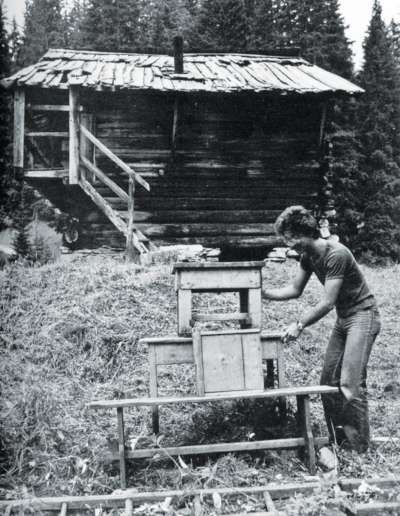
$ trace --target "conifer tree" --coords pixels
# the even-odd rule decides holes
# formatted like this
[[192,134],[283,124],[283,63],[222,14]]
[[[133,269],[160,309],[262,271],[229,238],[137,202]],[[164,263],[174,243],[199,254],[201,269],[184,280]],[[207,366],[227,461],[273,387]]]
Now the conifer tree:
[[199,37],[199,43],[202,50],[210,50],[222,52],[241,52],[247,49],[248,25],[244,0],[204,0],[200,8],[197,29]]
[[51,47],[62,48],[66,46],[66,38],[63,11],[64,6],[62,0],[26,0],[25,7],[25,23],[23,43],[21,51],[21,60],[24,66],[34,63]]
[[359,251],[369,257],[376,256],[398,260],[400,256],[400,167],[400,108],[399,104],[400,90],[398,69],[393,54],[392,43],[382,17],[382,10],[379,1],[375,0],[372,15],[364,45],[364,65],[359,79],[366,92],[359,102],[358,122],[361,145],[360,184],[364,201],[363,212],[364,217],[358,240]]
[[249,48],[262,52],[264,50],[276,48],[279,35],[277,32],[277,19],[278,11],[276,3],[274,0],[255,0],[247,9],[249,32]]
[[137,49],[139,38],[139,14],[140,16],[139,4],[137,0],[89,0],[84,13],[80,28],[81,33],[79,39],[84,48],[91,50],[115,52],[131,52]]
[[[5,218],[10,207],[9,205],[12,192],[10,191],[12,186],[11,147],[10,137],[11,131],[11,123],[10,100],[9,96],[0,85],[0,207],[0,228],[4,225]],[[5,26],[5,14],[2,0],[0,3],[0,80],[8,76],[11,70],[10,53],[8,42],[8,37]]]
[[11,62],[10,63],[10,73],[12,74],[19,70],[22,66],[21,60],[22,36],[18,26],[15,18],[13,18],[11,31],[9,37],[9,49]]

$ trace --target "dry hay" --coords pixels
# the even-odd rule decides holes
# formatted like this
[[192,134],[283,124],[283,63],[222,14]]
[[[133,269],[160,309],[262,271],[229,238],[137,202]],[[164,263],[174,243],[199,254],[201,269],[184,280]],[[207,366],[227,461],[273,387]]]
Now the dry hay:
[[[118,471],[103,466],[102,455],[116,446],[116,417],[109,411],[87,411],[85,404],[94,399],[144,395],[148,392],[147,350],[138,343],[141,337],[174,334],[176,330],[176,303],[170,266],[158,265],[145,270],[125,263],[121,257],[90,256],[76,258],[72,255],[55,264],[30,268],[15,264],[1,272],[1,295],[2,325],[0,329],[2,398],[2,445],[6,456],[1,464],[3,493],[13,497],[24,495],[23,489],[38,494],[63,494],[108,493],[119,486]],[[149,489],[195,487],[247,486],[289,478],[301,478],[308,473],[294,453],[265,452],[184,461],[159,459],[138,464],[130,472],[130,484]],[[263,438],[274,436],[266,421],[275,409],[268,405],[269,414],[258,402],[253,404],[223,404],[181,409],[166,408],[161,411],[161,426],[167,436],[157,443],[162,447],[167,443],[210,442],[214,440]],[[395,286],[399,268],[365,269],[381,304],[386,324],[379,340],[379,353],[373,354],[370,367],[371,419],[374,433],[398,436],[399,404],[395,390],[384,391],[384,387],[394,380],[393,354],[399,332],[397,295]],[[293,384],[317,382],[327,337],[335,315],[331,314],[322,321],[306,331],[300,340],[286,348],[289,382]],[[340,450],[341,474],[356,476],[374,474],[380,471],[400,472],[398,444],[390,442],[361,456]],[[306,304],[316,302],[321,288],[313,281],[302,300],[282,304],[264,303],[263,328],[276,331],[285,323],[296,318]],[[161,381],[163,392],[190,392],[193,388],[193,369],[185,366],[162,371]],[[126,421],[128,440],[150,434],[150,410],[128,410]],[[294,273],[294,264],[268,264],[264,270],[265,282],[278,286]],[[205,296],[197,301],[200,309],[221,311],[238,305],[234,295],[217,297]],[[313,419],[316,433],[326,433],[319,402],[314,404]],[[141,445],[154,446],[154,438],[143,438]]]

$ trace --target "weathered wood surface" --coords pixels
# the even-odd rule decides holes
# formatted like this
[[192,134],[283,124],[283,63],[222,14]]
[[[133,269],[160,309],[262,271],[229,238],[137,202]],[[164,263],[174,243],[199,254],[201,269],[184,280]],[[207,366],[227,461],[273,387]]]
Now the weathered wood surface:
[[14,114],[13,137],[13,163],[14,167],[24,168],[24,152],[25,130],[25,93],[23,89],[17,88],[14,93]]
[[258,391],[238,394],[234,393],[227,393],[204,396],[167,397],[151,398],[142,397],[138,398],[114,400],[101,400],[90,402],[87,406],[94,409],[105,409],[122,407],[164,405],[179,403],[201,403],[215,401],[221,401],[238,399],[267,398],[275,398],[283,396],[305,396],[323,394],[330,394],[339,392],[338,388],[329,386],[322,385],[320,386],[310,386],[288,387],[268,390],[261,392]]
[[[157,448],[135,449],[134,451],[126,450],[126,459],[136,459],[151,458],[155,456],[161,456],[164,450],[166,455],[178,456],[181,455],[198,455],[203,454],[210,455],[216,453],[222,453],[248,451],[257,451],[269,449],[293,449],[305,446],[305,440],[301,437],[295,437],[291,438],[273,439],[267,440],[209,444],[184,446]],[[104,457],[106,462],[111,462],[119,460],[118,454],[110,453]],[[315,439],[315,444],[320,446],[328,443],[328,438],[320,437]]]
[[57,131],[30,131],[25,133],[27,135],[26,136],[34,138],[35,137],[49,137],[64,138],[68,138],[69,136],[69,132]]
[[320,483],[315,481],[311,482],[283,483],[273,483],[262,486],[231,488],[219,488],[195,489],[189,492],[182,490],[162,490],[150,492],[135,492],[128,489],[117,494],[105,495],[72,496],[52,497],[37,497],[18,500],[14,500],[0,501],[0,508],[5,509],[9,506],[13,508],[24,507],[28,507],[37,510],[44,510],[59,511],[62,504],[66,502],[68,509],[77,510],[92,507],[115,508],[124,506],[126,500],[129,499],[135,504],[163,502],[166,498],[178,499],[184,496],[211,496],[215,493],[225,496],[250,495],[261,494],[267,489],[273,499],[287,498],[297,493],[310,494],[316,489],[320,488]]
[[244,269],[231,269],[213,268],[204,270],[195,270],[191,269],[179,271],[176,281],[176,288],[179,289],[201,291],[224,289],[232,290],[249,289],[251,288],[260,289],[262,281],[260,270],[252,269],[248,270]]
[[24,170],[24,177],[28,179],[64,179],[68,178],[69,174],[69,170],[65,169],[35,169],[31,170]]
[[101,170],[87,159],[88,158],[81,154],[80,158],[83,165],[99,179],[111,190],[117,195],[119,199],[126,203],[125,207],[129,201],[129,197],[127,193],[113,181]]
[[80,95],[79,88],[76,86],[71,86],[69,90],[69,184],[72,185],[79,184],[79,126],[80,122],[79,117]]

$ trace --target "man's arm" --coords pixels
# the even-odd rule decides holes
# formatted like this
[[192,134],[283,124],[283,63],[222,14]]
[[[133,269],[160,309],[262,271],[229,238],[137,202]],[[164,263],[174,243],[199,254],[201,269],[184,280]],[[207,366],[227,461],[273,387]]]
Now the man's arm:
[[305,287],[311,275],[311,273],[304,270],[302,266],[299,266],[297,273],[292,283],[284,287],[276,289],[264,289],[262,292],[262,297],[266,299],[279,301],[293,299],[298,297],[302,294]]
[[323,317],[333,309],[336,303],[340,289],[343,283],[343,278],[336,278],[332,279],[328,279],[325,283],[324,290],[324,295],[320,302],[316,306],[311,308],[304,313],[299,320],[291,324],[286,330],[284,337],[288,340],[296,339],[300,334],[304,327],[312,325]]

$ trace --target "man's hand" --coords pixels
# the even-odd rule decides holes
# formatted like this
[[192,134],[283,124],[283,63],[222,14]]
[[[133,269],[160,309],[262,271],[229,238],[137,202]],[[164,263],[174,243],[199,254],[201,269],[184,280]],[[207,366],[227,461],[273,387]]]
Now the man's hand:
[[297,322],[292,322],[286,329],[283,335],[283,342],[286,343],[297,339],[301,333],[302,329],[299,326]]

